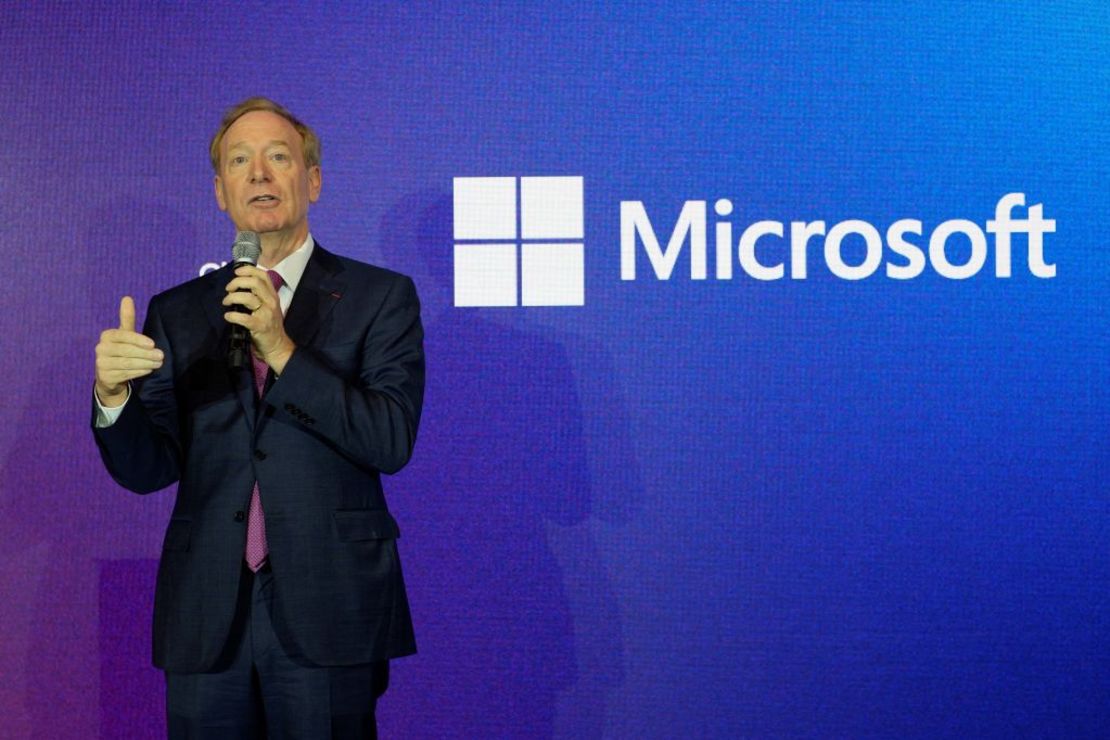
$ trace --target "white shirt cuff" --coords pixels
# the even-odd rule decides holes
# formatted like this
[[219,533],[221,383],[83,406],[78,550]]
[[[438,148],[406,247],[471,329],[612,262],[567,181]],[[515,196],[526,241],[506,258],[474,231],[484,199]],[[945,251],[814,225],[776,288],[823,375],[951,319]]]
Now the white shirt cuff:
[[130,397],[130,384],[128,384],[128,394],[123,403],[115,407],[106,407],[101,403],[94,389],[94,402],[96,411],[95,428],[104,428],[112,426],[118,419],[122,413],[127,401]]

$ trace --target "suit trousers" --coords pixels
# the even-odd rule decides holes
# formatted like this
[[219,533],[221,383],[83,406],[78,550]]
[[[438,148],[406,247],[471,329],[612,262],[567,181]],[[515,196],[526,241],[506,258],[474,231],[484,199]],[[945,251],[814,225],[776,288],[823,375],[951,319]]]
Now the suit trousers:
[[377,699],[388,687],[388,661],[353,666],[327,667],[312,664],[280,640],[273,627],[273,575],[268,563],[254,574],[244,564],[234,622],[229,641],[214,671],[203,673],[166,673],[167,729],[170,740],[285,740],[364,739],[377,737],[375,713]]

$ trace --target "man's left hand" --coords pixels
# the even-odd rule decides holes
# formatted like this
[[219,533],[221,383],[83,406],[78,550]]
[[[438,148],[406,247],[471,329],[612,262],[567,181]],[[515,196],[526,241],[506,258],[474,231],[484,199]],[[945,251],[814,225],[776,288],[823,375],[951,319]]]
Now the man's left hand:
[[235,270],[236,277],[226,285],[227,294],[222,302],[224,306],[242,305],[249,313],[229,311],[224,314],[225,321],[245,327],[250,332],[255,353],[273,369],[279,376],[295,349],[295,345],[284,331],[284,318],[278,296],[265,270],[252,266],[241,266]]

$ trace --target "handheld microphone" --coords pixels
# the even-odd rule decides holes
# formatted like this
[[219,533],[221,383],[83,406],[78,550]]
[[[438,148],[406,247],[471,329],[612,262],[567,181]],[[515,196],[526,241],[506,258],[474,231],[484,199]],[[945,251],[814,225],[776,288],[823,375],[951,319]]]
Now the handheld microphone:
[[[238,231],[232,250],[232,270],[244,265],[256,266],[261,253],[260,237],[257,233],[249,231]],[[229,366],[235,369],[243,368],[250,364],[249,356],[250,336],[249,332],[246,328],[236,324],[232,324],[227,359]],[[250,313],[246,307],[239,305],[233,305],[232,310],[244,313]]]

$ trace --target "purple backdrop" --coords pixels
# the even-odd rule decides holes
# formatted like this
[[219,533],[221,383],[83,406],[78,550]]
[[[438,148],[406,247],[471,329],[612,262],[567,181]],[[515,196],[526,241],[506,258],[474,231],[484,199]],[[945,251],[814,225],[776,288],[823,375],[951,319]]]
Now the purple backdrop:
[[[1096,736],[1108,724],[1107,349],[1108,88],[1110,11],[1101,3],[626,4],[419,3],[355,9],[341,4],[8,3],[0,11],[0,232],[9,273],[4,282],[0,479],[0,734],[16,737],[154,737],[163,732],[161,678],[148,659],[154,569],[173,491],[139,498],[117,488],[102,470],[88,429],[93,345],[126,291],[139,302],[226,257],[234,232],[215,205],[205,147],[224,108],[251,93],[274,96],[311,123],[323,138],[324,192],[311,217],[313,234],[332,250],[413,274],[425,306],[429,387],[416,459],[386,486],[397,520],[421,652],[396,664],[381,719],[389,737]],[[733,223],[733,238],[758,221],[922,221],[921,250],[940,221],[965,218],[983,228],[1006,193],[1022,193],[1057,225],[1043,240],[1055,278],[1030,273],[1027,235],[1013,236],[1013,277],[996,278],[994,234],[985,268],[969,280],[946,280],[931,266],[912,280],[835,278],[814,241],[807,280],[714,279],[715,225]],[[453,307],[453,178],[575,176],[584,178],[584,305],[569,307]],[[686,201],[707,201],[710,280],[691,280],[688,241],[669,280],[658,279],[639,240],[637,280],[621,280],[621,202],[640,201],[664,242]],[[957,236],[946,247],[953,264],[974,259],[972,240]],[[844,241],[844,260],[858,266],[868,254],[861,236]],[[755,250],[765,265],[790,257],[773,238]],[[735,205],[725,218],[712,211],[721,197]]]

